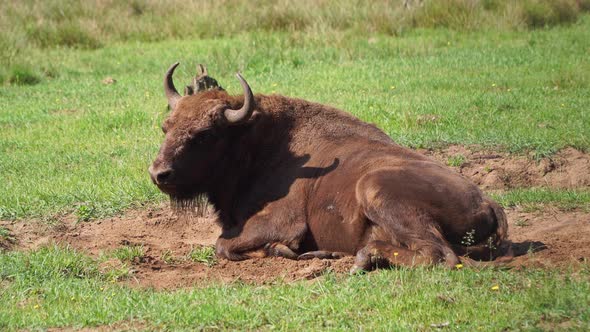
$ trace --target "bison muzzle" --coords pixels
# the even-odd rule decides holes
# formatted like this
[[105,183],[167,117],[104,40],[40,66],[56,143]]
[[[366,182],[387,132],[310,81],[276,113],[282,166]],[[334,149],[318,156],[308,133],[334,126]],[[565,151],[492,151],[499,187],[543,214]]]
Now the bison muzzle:
[[204,195],[215,209],[222,232],[216,244],[216,255],[231,260],[240,260],[253,257],[280,256],[295,259],[340,257],[344,255],[356,255],[353,271],[371,269],[379,262],[397,265],[429,264],[443,262],[452,267],[460,262],[458,256],[467,255],[477,259],[492,259],[508,248],[506,217],[501,207],[481,192],[478,187],[457,173],[418,153],[398,145],[379,129],[335,108],[303,100],[276,95],[254,95],[246,81],[237,73],[244,95],[232,97],[204,72],[180,96],[171,79],[177,63],[169,67],[164,80],[164,88],[171,112],[161,127],[166,135],[158,155],[149,170],[153,182],[175,202],[188,202]]

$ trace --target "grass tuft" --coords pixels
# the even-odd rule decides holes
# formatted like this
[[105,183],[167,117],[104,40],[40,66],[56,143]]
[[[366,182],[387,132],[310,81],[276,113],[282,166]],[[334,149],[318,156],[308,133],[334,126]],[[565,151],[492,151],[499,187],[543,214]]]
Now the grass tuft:
[[16,242],[16,240],[10,231],[10,230],[4,227],[0,226],[0,252],[7,248],[10,248],[12,244]]
[[34,85],[40,83],[41,79],[30,66],[22,65],[18,64],[11,67],[8,76],[8,82],[12,84],[19,85]]
[[590,211],[590,191],[584,190],[557,190],[549,188],[527,188],[523,189],[517,189],[506,192],[492,194],[493,198],[504,207],[522,206],[529,210],[542,209],[543,206],[549,204],[555,205],[561,209],[568,210],[579,208]]
[[136,262],[140,262],[144,259],[145,255],[145,248],[140,245],[133,245],[131,246],[127,245],[115,249],[104,256],[107,258],[114,258],[118,259],[123,262],[129,262],[131,263]]
[[465,162],[466,161],[465,156],[461,155],[463,154],[458,154],[456,155],[455,155],[448,157],[447,161],[447,165],[454,167],[458,167],[462,166]]
[[203,247],[193,248],[187,255],[188,259],[194,262],[203,263],[208,266],[212,266],[216,264],[215,249],[214,247],[204,246]]
[[528,27],[535,28],[540,28],[550,26],[568,24],[575,22],[578,18],[581,8],[575,0],[531,0],[523,2],[522,13],[522,18]]

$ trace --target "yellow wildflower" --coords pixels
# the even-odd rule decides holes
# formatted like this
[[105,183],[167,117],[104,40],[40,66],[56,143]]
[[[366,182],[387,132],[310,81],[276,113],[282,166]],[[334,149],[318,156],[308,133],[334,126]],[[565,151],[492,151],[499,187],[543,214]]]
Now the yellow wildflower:
[[459,264],[461,263],[457,264],[454,266],[458,269],[459,269],[463,268],[463,264]]
[[36,309],[40,308],[40,305],[39,304],[35,304],[34,307],[34,309]]
[[394,252],[393,254],[394,256],[398,256],[400,254],[398,252]]
[[499,286],[497,285],[495,285],[491,287],[491,291],[492,290],[496,291],[499,290]]

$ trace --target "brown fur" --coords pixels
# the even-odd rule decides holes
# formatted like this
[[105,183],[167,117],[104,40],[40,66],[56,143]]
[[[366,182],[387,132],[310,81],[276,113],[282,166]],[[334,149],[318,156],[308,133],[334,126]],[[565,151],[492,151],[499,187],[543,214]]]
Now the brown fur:
[[335,108],[307,101],[280,96],[255,95],[255,112],[245,123],[230,127],[220,120],[220,109],[226,106],[236,109],[242,106],[243,96],[229,96],[225,91],[211,90],[183,97],[163,125],[166,136],[159,153],[151,168],[153,174],[164,168],[174,170],[169,183],[159,187],[174,199],[185,200],[205,193],[217,211],[222,230],[216,249],[219,256],[234,260],[260,256],[262,251],[269,255],[293,252],[299,254],[316,250],[323,258],[331,252],[358,253],[356,268],[366,268],[377,257],[385,257],[393,264],[433,263],[444,261],[451,266],[458,262],[455,252],[462,254],[469,250],[461,242],[468,232],[473,231],[473,246],[484,246],[491,236],[497,249],[507,240],[506,218],[501,208],[487,197],[472,183],[453,171],[415,152],[397,145],[381,130]]

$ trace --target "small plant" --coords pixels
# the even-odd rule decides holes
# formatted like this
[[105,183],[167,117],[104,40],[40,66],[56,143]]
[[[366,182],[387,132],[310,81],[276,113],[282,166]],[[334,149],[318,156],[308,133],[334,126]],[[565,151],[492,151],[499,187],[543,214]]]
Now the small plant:
[[122,261],[133,262],[141,262],[145,255],[145,250],[143,246],[139,245],[135,245],[133,246],[125,246],[118,248],[114,250],[107,256],[116,258]]
[[495,245],[495,236],[490,236],[487,240],[486,246],[490,249],[490,255],[489,259],[490,261],[494,259],[493,255],[494,251],[498,248]]
[[472,245],[475,243],[475,229],[471,229],[473,230],[467,232],[463,237],[461,244],[467,247],[471,246]]
[[2,240],[10,242],[14,242],[15,240],[11,233],[7,228],[0,226],[0,240]]
[[202,246],[204,247],[194,248],[190,251],[188,255],[188,259],[195,262],[203,263],[210,267],[216,263],[215,254],[215,249],[212,247]]
[[525,227],[530,225],[527,220],[521,219],[519,219],[515,221],[515,226],[521,227]]
[[104,279],[112,283],[129,278],[133,272],[128,265],[124,263],[119,260],[111,258],[112,259],[107,259],[106,256],[103,256],[104,261],[100,262],[98,266],[100,273]]
[[529,256],[533,256],[537,250],[536,249],[534,245],[532,244],[530,245],[529,246],[527,250],[527,255]]
[[78,222],[86,222],[91,220],[97,217],[97,212],[98,212],[95,206],[87,204],[83,204],[79,205],[76,211],[77,219]]
[[458,167],[462,166],[465,162],[466,158],[462,155],[460,154],[449,157],[447,160],[447,164],[450,166],[454,167]]
[[167,264],[171,264],[176,262],[178,260],[171,254],[173,253],[169,250],[167,250],[161,254],[161,260],[165,262]]

